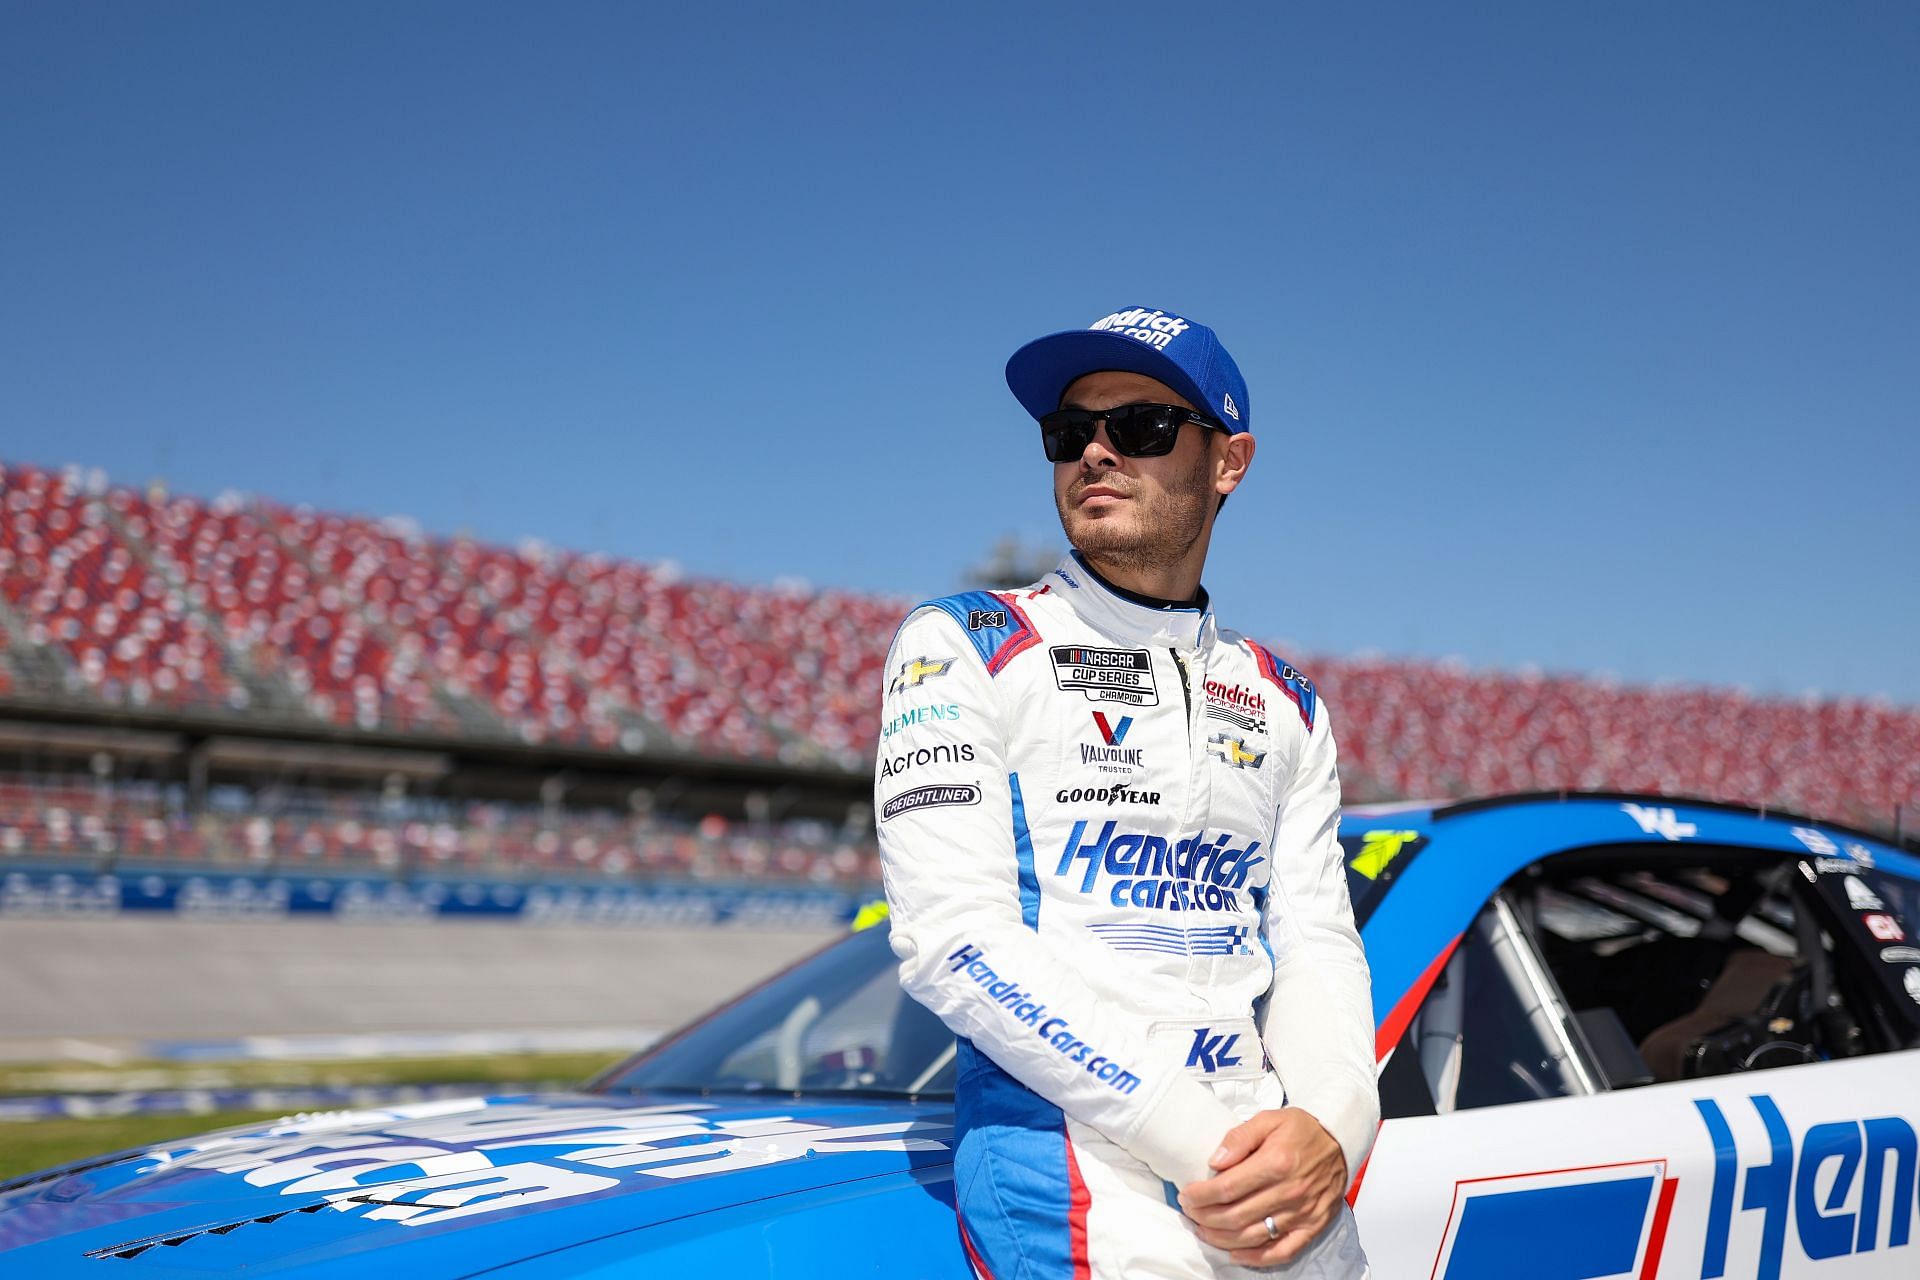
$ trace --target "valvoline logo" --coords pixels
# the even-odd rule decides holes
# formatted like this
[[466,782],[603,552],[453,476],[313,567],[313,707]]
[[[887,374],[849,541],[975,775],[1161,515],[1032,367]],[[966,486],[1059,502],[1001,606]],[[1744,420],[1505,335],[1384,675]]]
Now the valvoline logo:
[[1669,1177],[1665,1159],[1474,1179],[1457,1183],[1447,1229],[1432,1272],[1433,1280],[1502,1280],[1520,1274],[1599,1280],[1649,1280],[1657,1274],[1679,1179]]
[[1104,712],[1094,711],[1092,717],[1105,744],[1111,747],[1122,746],[1133,721],[1132,716],[1121,716],[1111,721]]

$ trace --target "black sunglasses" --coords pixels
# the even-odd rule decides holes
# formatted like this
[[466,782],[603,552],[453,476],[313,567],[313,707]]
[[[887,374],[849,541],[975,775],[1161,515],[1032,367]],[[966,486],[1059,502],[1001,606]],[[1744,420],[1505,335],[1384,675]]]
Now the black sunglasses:
[[1078,461],[1093,438],[1098,423],[1104,421],[1114,449],[1125,457],[1151,457],[1169,454],[1177,442],[1180,427],[1190,421],[1225,432],[1225,425],[1203,414],[1178,406],[1153,403],[1134,403],[1101,410],[1062,408],[1039,417],[1044,450],[1048,459],[1054,463]]

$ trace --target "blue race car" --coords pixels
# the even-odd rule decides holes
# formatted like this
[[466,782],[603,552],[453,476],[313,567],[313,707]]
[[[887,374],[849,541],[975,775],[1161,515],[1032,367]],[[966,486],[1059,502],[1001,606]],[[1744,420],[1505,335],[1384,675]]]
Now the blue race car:
[[[1384,1123],[1351,1195],[1376,1277],[1913,1276],[1919,1274],[1920,1062],[1920,857],[1876,837],[1792,816],[1661,797],[1570,794],[1348,812],[1343,829],[1354,905],[1372,961]],[[942,1025],[900,993],[880,911],[869,911],[846,937],[571,1095],[450,1100],[376,1111],[311,1115],[92,1160],[0,1184],[0,1277],[493,1276],[503,1280],[690,1275],[971,1276],[954,1227],[951,1161],[955,1041]]]

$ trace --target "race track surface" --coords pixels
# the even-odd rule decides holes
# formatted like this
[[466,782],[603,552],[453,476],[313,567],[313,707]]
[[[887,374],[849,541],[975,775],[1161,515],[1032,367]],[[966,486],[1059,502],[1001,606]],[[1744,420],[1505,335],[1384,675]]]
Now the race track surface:
[[143,1041],[298,1033],[417,1032],[559,1028],[641,1028],[666,1031],[837,936],[837,931],[706,928],[621,928],[453,922],[347,923],[334,920],[194,920],[170,916],[140,919],[0,919],[0,952],[8,979],[0,988],[0,1057],[39,1056],[40,1047],[71,1039],[120,1048]]

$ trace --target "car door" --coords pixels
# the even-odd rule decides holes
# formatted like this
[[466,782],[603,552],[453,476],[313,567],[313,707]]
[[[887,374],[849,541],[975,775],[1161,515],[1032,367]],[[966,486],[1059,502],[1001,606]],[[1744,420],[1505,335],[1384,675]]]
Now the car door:
[[1731,848],[1655,856],[1643,846],[1545,860],[1495,893],[1462,935],[1382,1066],[1383,1128],[1354,1198],[1364,1240],[1378,1277],[1884,1276],[1920,1276],[1915,1134],[1920,1127],[1920,1061],[1911,1009],[1899,1008],[1903,979],[1860,943],[1906,930],[1898,905],[1914,901],[1911,884],[1848,867],[1854,886],[1828,882],[1811,860]]

